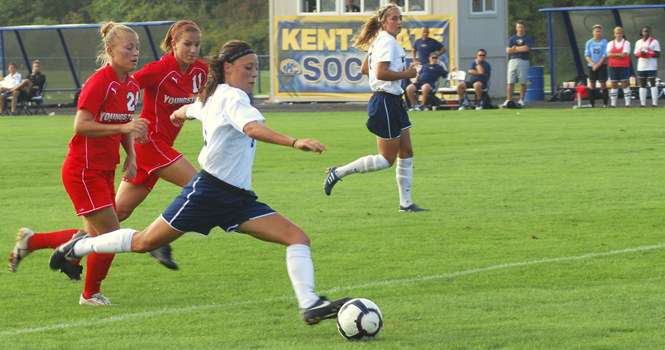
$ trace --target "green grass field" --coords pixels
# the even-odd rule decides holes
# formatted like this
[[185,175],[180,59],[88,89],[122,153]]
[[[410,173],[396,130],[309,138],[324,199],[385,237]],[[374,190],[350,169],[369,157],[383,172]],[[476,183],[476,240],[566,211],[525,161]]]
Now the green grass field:
[[[345,296],[370,298],[380,306],[384,316],[384,329],[376,341],[353,344],[339,336],[333,319],[310,328],[300,320],[296,301],[285,269],[285,248],[215,229],[208,238],[189,233],[172,244],[180,271],[169,271],[144,254],[118,254],[101,291],[117,305],[97,308],[77,305],[84,283],[68,281],[64,275],[48,270],[49,250],[35,251],[22,263],[18,273],[0,272],[0,349],[540,349],[665,349],[665,266],[664,208],[665,134],[662,109],[525,110],[419,112],[411,114],[415,161],[413,197],[416,204],[432,209],[424,213],[399,213],[394,169],[346,177],[328,198],[321,189],[326,167],[342,165],[376,151],[376,140],[365,128],[366,113],[304,114],[266,114],[269,127],[298,138],[314,137],[329,147],[321,156],[260,143],[254,165],[253,188],[261,199],[302,227],[311,237],[318,293],[333,298]],[[60,180],[60,168],[72,135],[73,116],[0,118],[0,254],[9,257],[17,228],[25,226],[39,232],[82,227]],[[122,226],[143,229],[156,218],[180,189],[162,181],[148,198]],[[194,163],[202,143],[200,122],[187,123],[175,147]]]

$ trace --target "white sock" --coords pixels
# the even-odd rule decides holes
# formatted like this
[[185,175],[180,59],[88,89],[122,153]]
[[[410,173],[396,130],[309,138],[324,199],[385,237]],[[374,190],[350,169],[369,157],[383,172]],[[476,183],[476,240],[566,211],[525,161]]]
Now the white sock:
[[77,257],[81,257],[94,252],[101,253],[107,253],[109,254],[131,252],[131,244],[133,236],[138,231],[133,229],[120,229],[113,231],[94,237],[87,237],[80,240],[74,245],[74,255]]
[[647,88],[641,88],[640,86],[639,90],[639,94],[641,105],[642,106],[646,106],[647,96]]
[[396,178],[398,186],[400,201],[400,207],[407,207],[412,204],[410,190],[412,184],[413,166],[413,158],[409,158],[405,159],[398,158],[396,165]]
[[518,104],[524,105],[524,100],[522,99],[521,98],[518,102]]
[[348,164],[343,166],[336,169],[336,174],[341,178],[349,175],[355,173],[363,173],[376,171],[385,169],[390,167],[389,163],[383,156],[379,154],[380,155],[372,155],[363,157],[356,160]]
[[616,107],[616,103],[618,98],[618,89],[611,88],[610,91],[611,105],[612,107]]
[[652,100],[652,104],[653,106],[657,106],[659,104],[657,103],[659,94],[657,86],[652,86],[651,89]]
[[628,106],[630,106],[631,98],[631,90],[629,85],[628,87],[624,88],[623,87],[624,95],[625,105]]
[[286,260],[287,270],[300,307],[302,309],[313,306],[319,300],[319,296],[314,292],[314,270],[311,255],[310,247],[302,244],[295,244],[286,247]]

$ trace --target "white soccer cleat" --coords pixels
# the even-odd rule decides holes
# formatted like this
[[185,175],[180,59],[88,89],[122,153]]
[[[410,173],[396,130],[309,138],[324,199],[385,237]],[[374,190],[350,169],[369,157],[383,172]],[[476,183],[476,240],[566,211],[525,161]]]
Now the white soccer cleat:
[[31,230],[27,228],[20,228],[16,236],[16,240],[17,242],[10,256],[8,270],[12,272],[17,272],[20,263],[30,252],[28,249],[28,241],[35,233]]
[[100,293],[95,293],[97,294],[93,294],[91,298],[87,299],[86,300],[82,294],[81,295],[79,300],[79,304],[82,305],[100,306],[113,305],[109,299],[104,296]]

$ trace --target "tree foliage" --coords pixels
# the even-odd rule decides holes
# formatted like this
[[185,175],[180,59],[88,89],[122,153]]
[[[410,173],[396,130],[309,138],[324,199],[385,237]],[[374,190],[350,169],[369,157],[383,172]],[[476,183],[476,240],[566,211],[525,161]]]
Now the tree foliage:
[[89,23],[98,23],[106,21],[127,22],[156,21],[190,19],[199,25],[203,34],[202,51],[204,55],[216,54],[225,42],[233,39],[244,40],[251,43],[257,53],[268,54],[269,48],[268,1],[264,0],[87,0],[1,0],[0,22],[7,26],[26,25],[43,25]]

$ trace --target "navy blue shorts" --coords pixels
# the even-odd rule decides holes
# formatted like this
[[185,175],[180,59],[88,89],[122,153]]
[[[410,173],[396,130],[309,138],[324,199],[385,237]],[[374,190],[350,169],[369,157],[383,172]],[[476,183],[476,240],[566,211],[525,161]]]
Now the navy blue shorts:
[[209,234],[210,230],[215,227],[219,227],[229,233],[236,231],[239,225],[246,221],[277,213],[267,205],[258,201],[254,192],[241,189],[225,183],[220,187],[221,180],[213,178],[209,174],[198,173],[162,214],[162,218],[174,229],[183,232],[194,232],[205,235]]
[[366,124],[369,131],[383,139],[392,139],[399,138],[401,131],[412,126],[409,120],[407,112],[400,97],[393,95],[375,93],[371,98],[367,107],[369,118]]
[[613,81],[622,81],[629,80],[630,76],[629,71],[629,67],[610,67],[610,80]]
[[637,77],[648,78],[655,78],[657,75],[657,71],[655,70],[650,70],[646,71],[637,71]]
[[434,87],[435,83],[423,82],[425,83],[418,82],[416,83],[412,83],[416,88],[417,91],[421,90],[422,88],[425,84],[429,85],[432,90],[434,89]]

